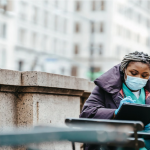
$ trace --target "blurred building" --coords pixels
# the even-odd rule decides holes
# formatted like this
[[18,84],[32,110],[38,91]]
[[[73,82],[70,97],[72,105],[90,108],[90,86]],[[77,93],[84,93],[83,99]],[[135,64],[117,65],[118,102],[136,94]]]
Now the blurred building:
[[[74,0],[74,11],[79,15],[83,17],[82,21],[77,19],[74,25],[74,59],[82,63],[86,67],[76,67],[76,72],[77,76],[84,77],[91,77],[95,78],[115,65],[121,62],[121,60],[125,54],[135,51],[142,51],[146,53],[150,54],[150,0],[92,0],[80,1]],[[90,69],[91,65],[94,68]],[[91,71],[95,72],[92,75]],[[91,48],[88,47],[91,45]]]
[[41,0],[0,0],[0,50],[2,59],[0,59],[0,64],[1,68],[12,69],[23,71],[28,70],[36,70],[49,72],[53,73],[70,75],[72,67],[71,61],[72,55],[71,51],[73,43],[72,38],[72,29],[73,23],[72,19],[62,14],[57,11],[57,7],[61,6],[61,10],[62,9],[66,11],[72,10],[72,5],[69,1],[65,1]]
[[71,75],[86,78],[95,78],[112,67],[120,62],[124,55],[135,50],[142,51],[150,54],[150,0],[12,0],[0,0],[0,67],[3,68],[24,71],[29,70],[34,70],[43,71],[60,74]]

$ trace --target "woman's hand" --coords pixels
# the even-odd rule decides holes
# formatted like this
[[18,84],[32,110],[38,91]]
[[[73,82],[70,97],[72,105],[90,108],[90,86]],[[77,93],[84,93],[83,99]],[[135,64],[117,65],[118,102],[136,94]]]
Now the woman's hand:
[[119,105],[118,109],[115,110],[115,114],[116,116],[123,103],[135,103],[137,101],[135,100],[131,100],[133,99],[129,96],[125,98],[120,101],[120,105]]
[[144,129],[145,130],[150,130],[150,123],[146,125]]

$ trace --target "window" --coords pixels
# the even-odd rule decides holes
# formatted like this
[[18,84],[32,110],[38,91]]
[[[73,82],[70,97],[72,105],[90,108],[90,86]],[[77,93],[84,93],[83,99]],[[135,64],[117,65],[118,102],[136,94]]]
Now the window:
[[6,32],[7,28],[5,23],[1,23],[3,24],[0,24],[0,37],[2,38],[6,38]]
[[93,0],[92,3],[91,7],[92,5],[92,11],[95,11],[96,9],[96,2],[97,1]]
[[147,21],[147,27],[150,28],[150,20],[148,18]]
[[68,0],[64,0],[64,10],[67,11],[68,9]]
[[42,40],[42,50],[45,51],[47,50],[47,38],[48,40],[47,36],[44,36]]
[[32,43],[30,44],[34,47],[35,47],[37,40],[37,34],[36,33],[32,33],[32,37],[31,41]]
[[103,53],[103,45],[101,43],[99,46],[99,55],[102,55]]
[[105,2],[103,0],[99,1],[101,2],[101,10],[104,10],[105,8]]
[[77,67],[75,66],[73,66],[71,70],[71,76],[77,76]]
[[75,1],[75,10],[77,11],[81,11],[81,1],[77,0],[79,1]]
[[101,68],[99,67],[94,67],[93,70],[93,72],[97,73],[95,72],[100,72],[101,70]]
[[130,30],[127,29],[126,32],[126,38],[130,38],[131,37],[131,33]]
[[48,12],[44,12],[44,26],[47,27],[48,27],[48,15],[49,17]]
[[141,16],[142,15],[138,14],[138,22],[141,23]]
[[80,24],[79,23],[75,23],[75,32],[78,33],[80,32]]
[[116,55],[119,56],[120,56],[121,52],[121,46],[117,46],[116,49]]
[[76,54],[76,56],[79,52],[79,45],[75,44],[74,47],[74,54]]
[[91,44],[90,49],[90,55],[93,55],[94,53],[94,44]]
[[18,36],[20,43],[24,45],[25,43],[26,38],[25,40],[26,37],[26,33],[25,29],[20,29],[19,32],[19,38]]
[[27,18],[27,12],[26,14],[27,10],[27,3],[26,3],[22,1],[20,3],[20,11],[19,15],[20,13],[20,17],[22,20],[26,20]]
[[61,74],[63,75],[65,73],[65,69],[63,68],[61,68]]
[[57,50],[57,39],[54,39],[53,44],[53,48],[55,54]]
[[18,64],[18,69],[19,71],[23,71],[23,66],[24,62],[23,61],[19,61]]
[[55,0],[54,3],[54,4],[57,9],[58,5],[58,0]]
[[95,31],[95,26],[93,22],[91,24],[91,33],[94,33]]
[[148,38],[147,37],[146,42],[147,47],[150,47],[150,38]]
[[56,14],[54,24],[55,31],[59,30],[58,29],[58,16]]
[[6,11],[12,11],[13,9],[13,5],[14,1],[10,0],[0,0],[0,8],[4,9]]
[[38,8],[37,7],[33,7],[33,22],[36,23],[37,23],[38,19]]
[[119,35],[120,37],[121,33],[121,26],[118,25],[116,29],[117,31],[117,35]]
[[137,34],[137,41],[139,44],[140,40],[140,36],[141,35]]
[[48,0],[44,0],[44,4],[47,5],[48,5],[49,1],[48,3]]
[[66,33],[67,31],[67,19],[64,19],[63,29],[63,33]]
[[1,49],[0,53],[1,51],[0,58],[0,66],[3,68],[5,68],[6,58],[6,50],[5,49]]
[[102,21],[100,24],[100,31],[101,33],[104,32],[104,23]]

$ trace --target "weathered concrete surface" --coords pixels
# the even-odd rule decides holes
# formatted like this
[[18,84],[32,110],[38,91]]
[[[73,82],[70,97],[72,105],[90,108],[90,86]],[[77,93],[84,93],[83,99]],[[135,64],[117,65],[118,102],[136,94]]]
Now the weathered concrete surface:
[[[0,72],[1,77],[0,82],[0,127],[12,126],[25,127],[23,128],[30,127],[41,124],[57,126],[55,125],[65,125],[64,122],[65,118],[70,117],[78,118],[80,113],[81,106],[85,100],[89,95],[91,91],[95,85],[87,80],[74,77],[58,75],[49,73],[32,71],[33,72],[21,72],[1,69]],[[59,144],[55,142],[50,144],[40,144],[39,147],[43,149],[52,149],[71,150],[71,144],[67,142]],[[77,150],[79,150],[79,144],[77,144]],[[8,147],[3,149],[9,149]]]
[[17,71],[10,70],[0,69],[0,86],[1,84],[8,85],[14,85],[16,86],[19,85],[17,86],[21,85],[21,72]]
[[66,76],[54,74],[47,73],[43,72],[38,72],[35,71],[31,72],[22,72],[22,86],[35,86],[50,87],[54,87],[68,89],[84,90],[88,90],[88,83],[86,79],[76,78],[77,77]]

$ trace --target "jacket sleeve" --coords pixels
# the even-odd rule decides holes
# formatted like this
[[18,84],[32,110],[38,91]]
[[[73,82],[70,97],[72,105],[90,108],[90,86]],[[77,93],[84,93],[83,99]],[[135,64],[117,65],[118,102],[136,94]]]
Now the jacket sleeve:
[[82,111],[80,115],[80,118],[88,118],[103,119],[112,119],[115,111],[116,109],[105,108],[105,102],[104,91],[97,86],[95,88],[89,97],[86,101],[83,107]]

